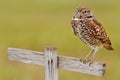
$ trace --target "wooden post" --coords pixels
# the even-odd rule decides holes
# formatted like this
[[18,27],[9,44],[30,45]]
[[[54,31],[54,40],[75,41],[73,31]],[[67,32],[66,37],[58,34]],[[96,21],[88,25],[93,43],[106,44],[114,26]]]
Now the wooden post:
[[53,47],[46,47],[45,50],[45,69],[46,67],[45,72],[45,80],[58,80],[58,76],[57,65],[57,49]]
[[[90,66],[89,63],[84,63],[79,59],[81,58],[77,58],[65,56],[59,56],[57,54],[54,53],[57,53],[56,48],[52,48],[48,47],[45,50],[45,52],[40,52],[29,50],[14,48],[8,48],[8,59],[12,61],[23,62],[23,63],[34,64],[41,66],[43,66],[43,67],[48,65],[47,63],[49,62],[45,59],[50,59],[45,57],[46,54],[46,56],[47,57],[47,56],[51,56],[50,57],[51,60],[49,60],[50,66],[51,64],[53,68],[54,66],[54,70],[52,68],[52,71],[54,71],[56,70],[56,72],[51,72],[54,73],[54,77],[56,77],[56,79],[53,80],[56,80],[57,79],[57,73],[56,66],[57,64],[57,68],[67,70],[78,72],[85,73],[85,74],[89,74],[99,76],[104,76],[106,67],[106,64],[105,63],[97,62],[93,62]],[[50,74],[48,73],[46,72],[46,74]],[[57,57],[55,57],[56,55],[57,55]],[[46,53],[51,53],[49,54]],[[51,80],[50,78],[49,80]],[[54,57],[56,58],[53,58]]]

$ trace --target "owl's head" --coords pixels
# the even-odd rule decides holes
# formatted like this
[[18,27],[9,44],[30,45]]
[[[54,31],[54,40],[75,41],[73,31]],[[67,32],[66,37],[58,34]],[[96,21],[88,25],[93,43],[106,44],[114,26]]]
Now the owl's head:
[[75,11],[73,18],[81,19],[84,18],[92,18],[93,17],[93,13],[92,10],[91,10],[88,8],[83,7],[81,8],[77,8]]

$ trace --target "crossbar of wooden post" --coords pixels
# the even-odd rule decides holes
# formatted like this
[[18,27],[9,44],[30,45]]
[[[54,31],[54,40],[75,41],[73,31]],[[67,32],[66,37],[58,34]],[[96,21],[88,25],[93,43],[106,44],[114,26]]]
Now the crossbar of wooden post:
[[[63,56],[57,56],[57,67],[60,69],[68,70],[72,71],[79,72],[87,74],[95,75],[99,76],[103,76],[105,72],[105,68],[107,66],[103,63],[97,62],[93,62],[90,66],[89,63],[84,63],[78,58],[69,57]],[[45,66],[45,62],[46,60],[45,55],[46,54],[43,54],[47,52],[39,52],[30,50],[27,50],[15,48],[8,48],[8,59],[14,61],[26,63],[36,64],[41,66]]]

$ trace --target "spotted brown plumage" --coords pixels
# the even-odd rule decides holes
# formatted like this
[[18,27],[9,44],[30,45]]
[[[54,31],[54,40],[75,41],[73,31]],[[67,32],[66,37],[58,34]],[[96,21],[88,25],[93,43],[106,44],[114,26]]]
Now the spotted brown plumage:
[[88,8],[77,8],[75,11],[74,15],[73,15],[71,23],[73,30],[74,34],[80,38],[85,44],[89,45],[92,49],[90,53],[86,56],[86,58],[90,56],[92,54],[91,58],[93,59],[97,50],[100,48],[98,47],[104,47],[109,50],[113,50],[112,45],[111,47],[111,42],[106,32],[105,31],[105,30],[101,24],[94,18],[92,10],[91,10]]

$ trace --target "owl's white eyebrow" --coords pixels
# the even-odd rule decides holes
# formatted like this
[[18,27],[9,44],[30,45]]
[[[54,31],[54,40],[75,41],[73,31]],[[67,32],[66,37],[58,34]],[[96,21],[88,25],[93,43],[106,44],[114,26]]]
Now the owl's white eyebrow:
[[80,20],[82,19],[76,18],[72,18],[72,20]]

